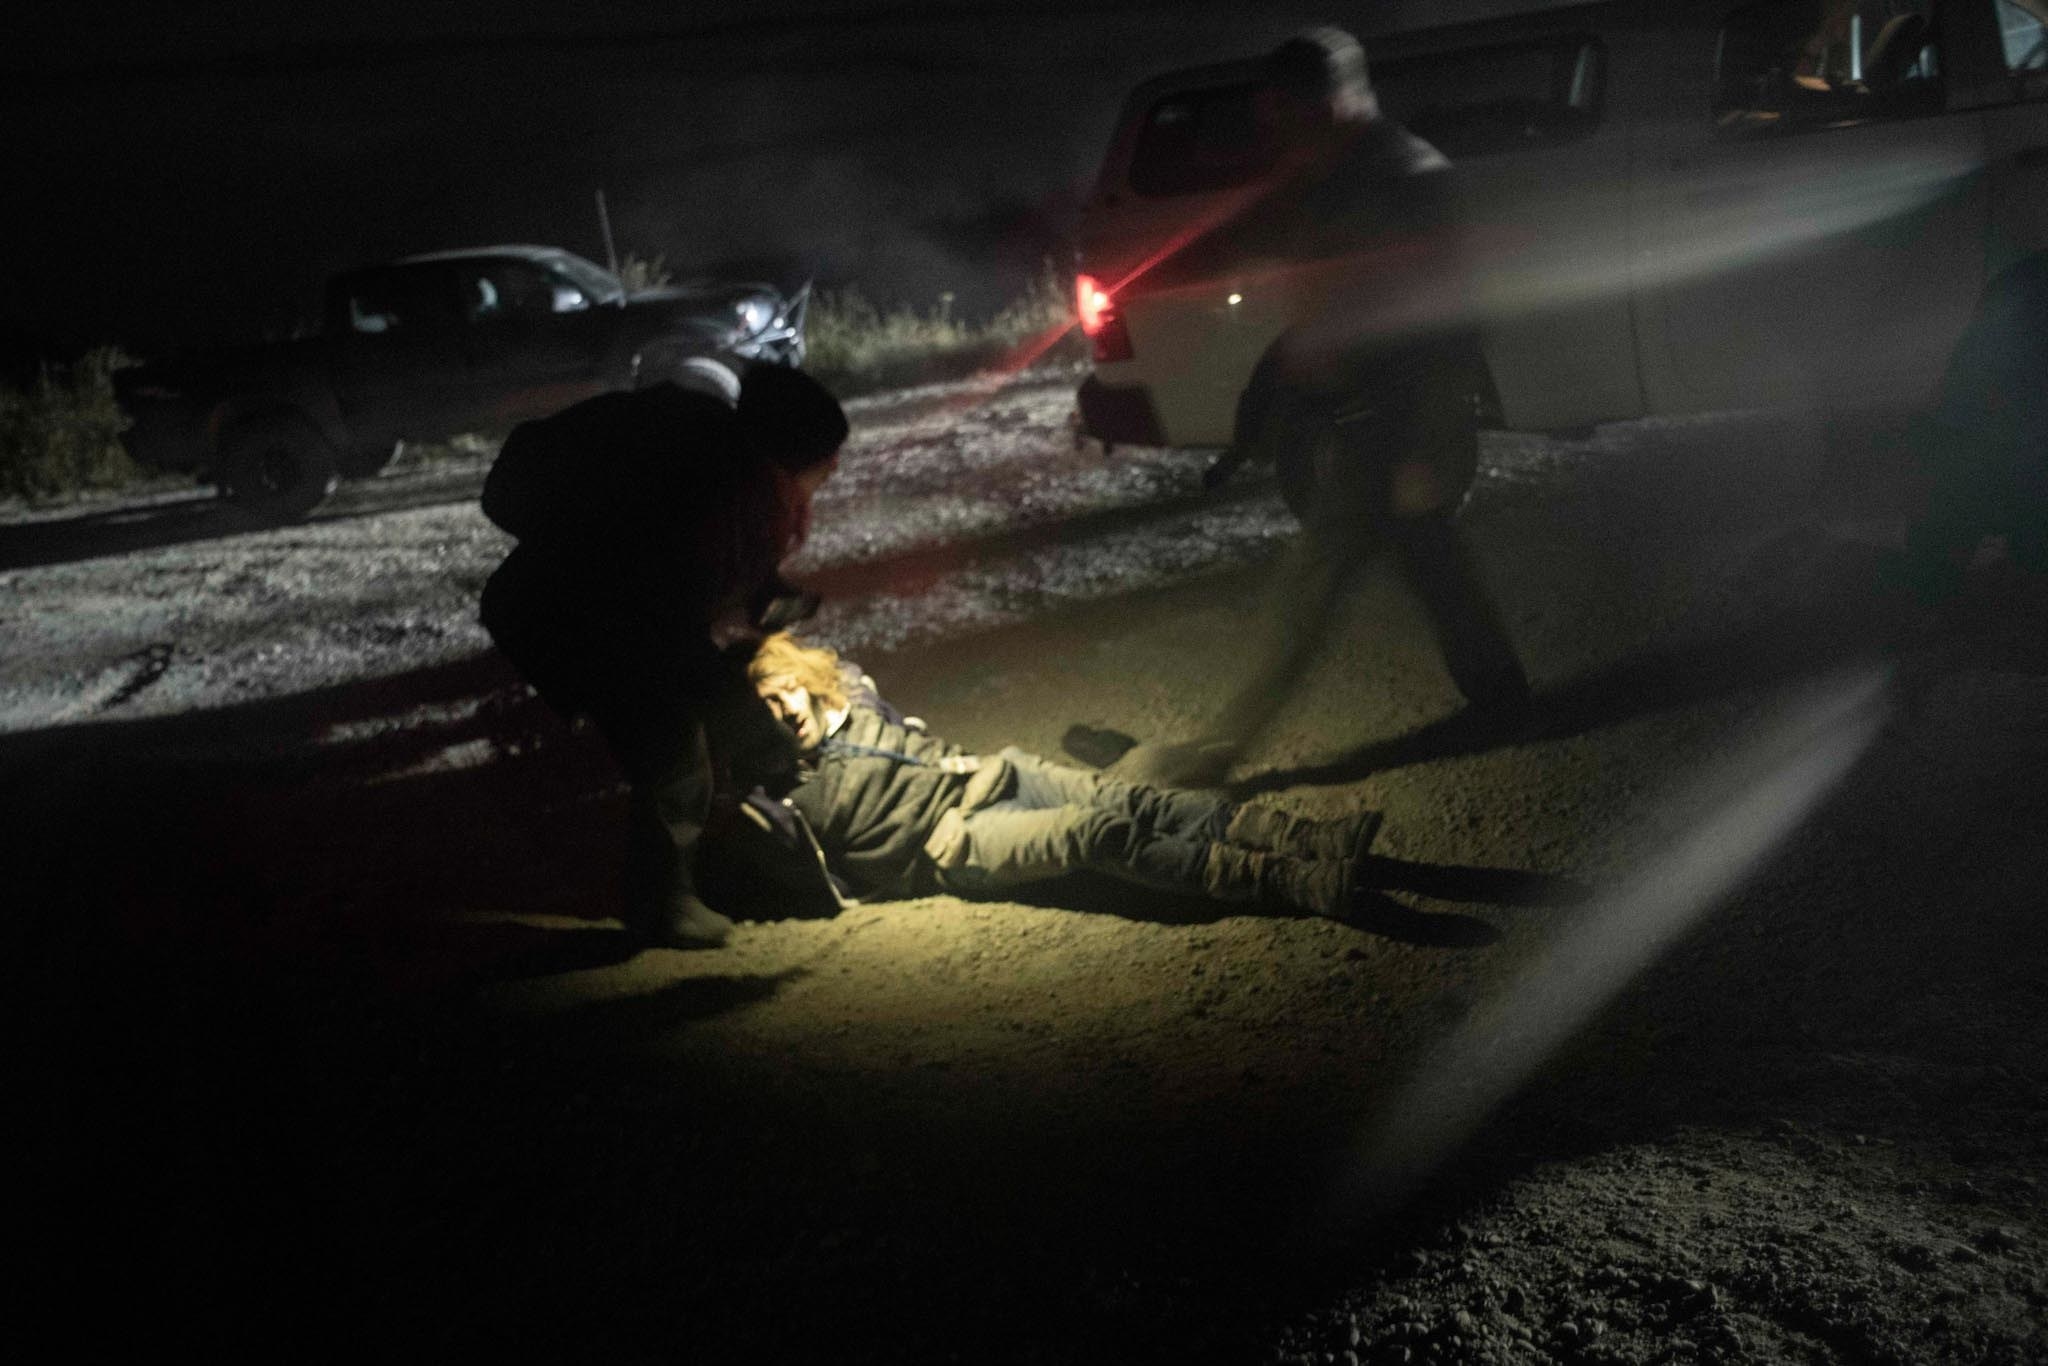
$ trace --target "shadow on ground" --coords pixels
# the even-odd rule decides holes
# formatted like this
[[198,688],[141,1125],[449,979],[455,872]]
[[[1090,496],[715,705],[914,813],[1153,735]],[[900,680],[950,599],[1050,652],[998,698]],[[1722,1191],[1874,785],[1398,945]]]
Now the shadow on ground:
[[[2027,1163],[2039,1096],[2020,1087],[1975,1100],[1957,1083],[1960,1054],[2016,1063],[2048,1026],[2048,1001],[2026,975],[2048,944],[2025,889],[2047,877],[2035,832],[2048,821],[2036,770],[1930,773],[1919,751],[1888,743],[1786,854],[1556,1060],[1420,1198],[1305,1248],[1288,1239],[1342,1173],[1360,1124],[1412,1060],[1395,1056],[1343,1095],[1276,1088],[1190,1100],[1162,1077],[1130,1076],[1124,1106],[1078,1112],[1066,1080],[669,1050],[674,1026],[739,1011],[801,984],[801,973],[696,972],[635,997],[527,1018],[489,1008],[488,990],[619,962],[607,915],[619,800],[601,751],[541,714],[491,658],[189,719],[76,727],[0,741],[8,805],[52,890],[14,918],[33,1069],[17,1105],[37,1178],[22,1233],[41,1258],[28,1290],[48,1305],[119,1298],[122,1312],[69,1323],[66,1338],[87,1353],[421,1355],[445,1351],[788,1360],[1242,1361],[1274,1326],[1368,1276],[1399,1277],[1404,1251],[1523,1173],[1691,1126],[1750,1134],[1769,1122],[1925,1144],[1952,1132],[1987,1172]],[[1551,699],[1556,724],[1574,727],[1823,665],[1838,653],[1785,624],[1746,641],[1639,664]],[[1580,888],[1511,871],[1381,861],[1385,888],[1530,906],[1570,903]],[[1419,944],[1480,945],[1498,932],[1480,917],[1421,916],[1389,900],[1366,915]],[[1881,1092],[1842,1057],[1913,1059]],[[561,929],[469,918],[478,910],[564,919]],[[1394,750],[1347,756],[1346,765],[1386,766]]]
[[1871,663],[1891,651],[1910,615],[1902,602],[1874,590],[1878,550],[1850,546],[1828,594],[1733,632],[1641,650],[1597,670],[1540,687],[1529,715],[1506,716],[1467,709],[1403,735],[1355,747],[1316,763],[1253,773],[1231,784],[1234,795],[1247,796],[1305,785],[1341,785],[1381,772],[1518,745],[1580,736],[1646,715]]
[[[150,498],[114,507],[0,525],[0,570],[50,566],[205,541],[277,531],[283,524],[254,515],[206,490]],[[424,507],[475,501],[482,484],[482,470],[472,465],[451,465],[445,468],[410,471],[400,478],[349,480],[305,520],[313,524],[347,521]]]

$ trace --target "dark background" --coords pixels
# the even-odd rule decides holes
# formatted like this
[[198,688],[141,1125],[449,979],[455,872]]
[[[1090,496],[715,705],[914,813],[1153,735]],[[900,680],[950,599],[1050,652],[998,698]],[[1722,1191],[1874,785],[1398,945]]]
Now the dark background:
[[318,283],[330,270],[407,252],[509,241],[553,243],[603,260],[593,194],[606,190],[620,252],[663,256],[677,274],[736,272],[858,286],[874,300],[928,306],[947,291],[970,313],[999,306],[1051,259],[1065,271],[1068,231],[1129,86],[1167,67],[1257,53],[1309,21],[1339,21],[1358,29],[1461,19],[1530,5],[1494,0],[1272,7],[1238,3],[804,3],[800,0],[552,8],[378,0],[339,12],[243,2],[200,7],[48,6],[10,20],[17,41],[0,48],[0,108],[13,142],[0,274],[0,335],[10,356],[62,354],[113,341],[145,355],[176,346],[282,335],[317,316]]

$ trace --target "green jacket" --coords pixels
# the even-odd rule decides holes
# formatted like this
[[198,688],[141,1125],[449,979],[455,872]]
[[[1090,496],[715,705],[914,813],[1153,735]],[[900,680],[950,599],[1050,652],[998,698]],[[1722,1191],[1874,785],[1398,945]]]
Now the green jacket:
[[857,894],[904,890],[918,864],[922,849],[941,816],[960,803],[970,775],[963,766],[945,763],[967,757],[960,747],[906,726],[873,707],[856,701],[840,730],[805,760],[806,777],[789,797],[814,831],[831,867],[847,879]]

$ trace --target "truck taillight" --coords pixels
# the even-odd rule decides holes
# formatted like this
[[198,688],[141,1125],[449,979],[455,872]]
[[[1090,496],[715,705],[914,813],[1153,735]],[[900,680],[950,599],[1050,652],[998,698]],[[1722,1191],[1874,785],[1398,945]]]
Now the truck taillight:
[[1084,335],[1092,339],[1101,331],[1106,320],[1114,315],[1111,297],[1094,277],[1082,273],[1076,280],[1076,305],[1077,315]]
[[1098,362],[1128,361],[1134,354],[1126,325],[1115,307],[1111,296],[1094,277],[1083,274],[1076,279],[1076,310],[1083,334],[1092,340],[1093,359]]

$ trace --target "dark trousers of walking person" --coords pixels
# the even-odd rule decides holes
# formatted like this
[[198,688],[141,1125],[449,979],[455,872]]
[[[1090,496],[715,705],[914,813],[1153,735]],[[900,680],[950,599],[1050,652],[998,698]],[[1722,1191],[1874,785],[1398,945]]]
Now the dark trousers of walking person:
[[[1255,677],[1242,689],[1247,711],[1261,711],[1264,700],[1281,695],[1305,670],[1312,655],[1329,632],[1346,589],[1376,555],[1388,555],[1422,608],[1452,681],[1469,702],[1480,709],[1526,705],[1527,684],[1516,655],[1452,514],[1443,510],[1408,519],[1389,519],[1337,540],[1310,531],[1285,549],[1270,581],[1265,619],[1272,637]],[[1228,717],[1218,728],[1223,734],[1244,734],[1255,727]]]
[[1298,393],[1271,414],[1264,436],[1286,479],[1289,465],[1308,492],[1293,499],[1304,530],[1275,567],[1262,617],[1267,634],[1251,679],[1239,691],[1214,732],[1249,744],[1301,677],[1312,654],[1327,633],[1341,595],[1357,573],[1378,554],[1390,555],[1424,611],[1452,681],[1475,708],[1518,712],[1529,703],[1528,680],[1456,521],[1457,507],[1477,468],[1478,440],[1466,347],[1446,343],[1394,360],[1338,366],[1349,381],[1329,394]]

